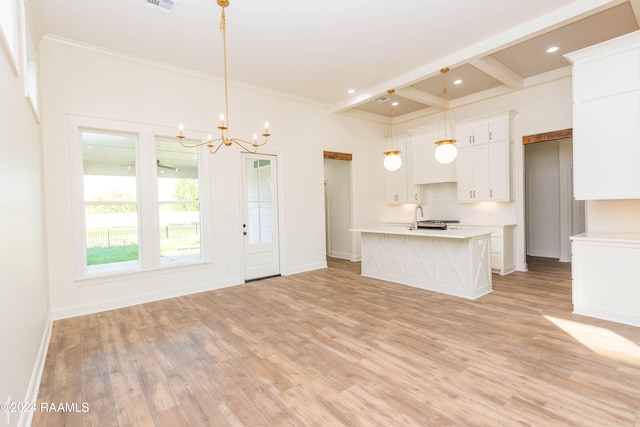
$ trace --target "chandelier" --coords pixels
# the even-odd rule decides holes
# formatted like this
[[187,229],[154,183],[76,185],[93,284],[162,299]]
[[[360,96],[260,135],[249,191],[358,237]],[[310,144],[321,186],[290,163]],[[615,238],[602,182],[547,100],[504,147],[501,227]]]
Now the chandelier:
[[446,67],[440,70],[443,75],[443,96],[445,103],[445,107],[442,114],[442,125],[444,128],[444,138],[434,142],[437,146],[434,153],[435,159],[442,164],[447,164],[453,162],[457,156],[457,150],[454,144],[457,140],[447,137],[447,117],[448,103],[446,83],[446,74],[450,69]]
[[390,89],[386,92],[390,95],[390,110],[388,128],[388,133],[389,137],[387,143],[387,147],[384,153],[385,157],[383,161],[383,164],[386,170],[393,172],[398,170],[402,165],[402,160],[398,146],[393,134],[393,97],[394,89]]
[[225,8],[229,6],[229,0],[217,0],[217,3],[222,9],[220,24],[220,31],[222,35],[223,43],[224,84],[225,100],[225,113],[220,115],[220,123],[217,127],[220,132],[220,137],[215,139],[208,135],[207,140],[199,142],[187,142],[183,133],[185,127],[180,123],[178,139],[181,145],[187,148],[193,148],[205,145],[208,147],[211,154],[215,154],[222,146],[230,146],[235,143],[243,150],[250,153],[256,153],[257,148],[267,143],[269,135],[269,122],[264,122],[264,132],[260,135],[264,138],[259,143],[257,134],[253,134],[253,140],[249,141],[238,138],[233,138],[229,136],[228,88],[227,67],[226,25],[226,21]]

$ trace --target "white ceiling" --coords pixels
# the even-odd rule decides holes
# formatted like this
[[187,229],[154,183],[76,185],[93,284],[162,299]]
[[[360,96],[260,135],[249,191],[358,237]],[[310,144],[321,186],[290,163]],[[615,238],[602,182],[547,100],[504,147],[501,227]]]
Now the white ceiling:
[[[281,0],[273,3],[263,0],[231,0],[227,11],[227,32],[229,79],[287,93],[326,104],[335,112],[347,111],[372,118],[388,115],[388,106],[371,101],[395,87],[400,104],[395,115],[419,115],[442,106],[442,78],[438,69],[447,66],[451,68],[448,79],[464,78],[461,86],[448,85],[450,99],[475,99],[496,90],[516,90],[529,84],[535,77],[569,65],[562,54],[639,29],[640,0],[398,0]],[[177,0],[173,12],[167,13],[147,7],[144,0],[31,0],[39,13],[35,23],[42,35],[67,39],[218,76],[222,75],[222,40],[218,29],[221,9],[214,0]],[[543,51],[552,43],[561,47],[553,58]],[[356,94],[348,95],[346,89],[356,89]]]

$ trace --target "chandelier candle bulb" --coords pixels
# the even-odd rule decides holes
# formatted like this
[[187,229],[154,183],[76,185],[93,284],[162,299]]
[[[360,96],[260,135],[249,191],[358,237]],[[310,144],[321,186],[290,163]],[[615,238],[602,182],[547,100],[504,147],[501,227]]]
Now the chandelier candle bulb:
[[224,122],[224,114],[220,114],[220,127],[224,127],[225,123]]

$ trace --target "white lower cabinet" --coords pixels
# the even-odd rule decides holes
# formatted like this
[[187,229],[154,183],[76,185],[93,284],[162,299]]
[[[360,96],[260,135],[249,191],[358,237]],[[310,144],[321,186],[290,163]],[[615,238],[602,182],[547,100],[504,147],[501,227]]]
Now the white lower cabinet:
[[491,232],[491,245],[490,256],[492,272],[502,275],[508,274],[516,270],[515,239],[515,224],[503,225],[485,225],[463,224],[451,224],[448,228],[453,230],[458,229],[464,230],[473,229],[485,230]]
[[640,249],[640,233],[609,233],[587,232],[572,237],[572,289],[574,313],[632,325],[640,326]]

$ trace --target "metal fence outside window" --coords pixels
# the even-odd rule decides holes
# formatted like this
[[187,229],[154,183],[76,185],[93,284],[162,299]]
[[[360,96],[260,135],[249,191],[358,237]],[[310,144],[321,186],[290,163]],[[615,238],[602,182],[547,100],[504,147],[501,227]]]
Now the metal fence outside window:
[[[87,247],[104,247],[129,245],[138,243],[138,232],[137,227],[111,227],[107,228],[95,228],[87,230],[86,243]],[[159,229],[161,241],[168,240],[176,240],[190,238],[200,238],[200,227],[198,223],[191,223],[189,224],[176,224],[163,226]]]

